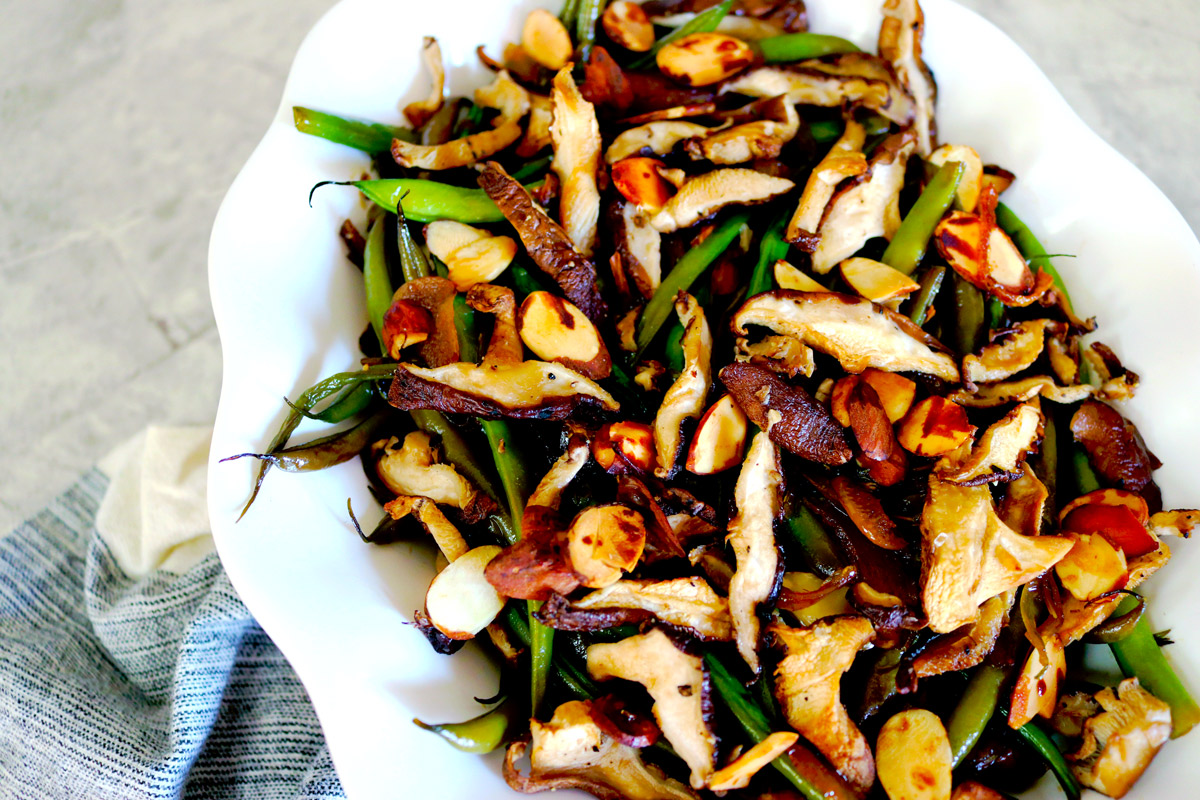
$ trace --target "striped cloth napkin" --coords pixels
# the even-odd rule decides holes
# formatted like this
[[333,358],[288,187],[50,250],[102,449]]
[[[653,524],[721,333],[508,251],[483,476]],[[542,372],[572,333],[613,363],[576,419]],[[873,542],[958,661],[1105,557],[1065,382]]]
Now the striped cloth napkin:
[[152,428],[91,472],[39,514],[0,539],[0,798],[26,800],[140,800],[144,798],[344,798],[309,698],[287,661],[250,615],[229,582],[212,547],[204,506],[204,471],[207,460],[208,430]]

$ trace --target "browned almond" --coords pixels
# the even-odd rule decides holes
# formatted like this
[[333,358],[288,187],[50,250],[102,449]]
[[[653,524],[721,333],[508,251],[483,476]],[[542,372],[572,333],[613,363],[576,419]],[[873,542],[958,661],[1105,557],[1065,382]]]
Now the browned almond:
[[614,185],[624,198],[635,205],[654,211],[664,206],[675,192],[673,188],[662,175],[664,164],[658,160],[644,157],[631,157],[620,160],[612,166],[612,177]]
[[525,345],[542,360],[561,363],[592,379],[606,378],[611,370],[611,358],[596,328],[575,304],[548,292],[536,291],[529,294],[518,310],[517,323],[520,336]]
[[963,407],[942,397],[934,396],[923,400],[911,409],[900,424],[898,435],[900,444],[908,451],[920,456],[940,456],[955,450],[974,435],[975,429],[969,422]]
[[741,463],[746,443],[748,423],[746,415],[736,403],[731,395],[726,394],[716,401],[700,419],[686,458],[685,468],[694,474],[707,475],[723,471]]
[[640,5],[629,0],[617,0],[606,7],[601,19],[602,27],[607,35],[615,44],[634,52],[645,52],[651,49],[655,40],[653,26],[648,17]]
[[728,35],[710,32],[689,34],[663,47],[656,56],[656,62],[663,73],[677,82],[693,87],[710,85],[731,77],[754,63],[756,59],[754,51],[747,43]]
[[552,70],[559,70],[570,60],[573,50],[570,35],[563,24],[555,15],[544,9],[535,9],[526,18],[522,32],[521,47],[532,59],[542,66]]
[[642,515],[623,505],[611,504],[590,507],[579,513],[572,521],[568,531],[568,559],[573,570],[582,577],[582,585],[592,588],[602,588],[618,581],[624,573],[633,569],[640,559],[645,545],[646,531]]
[[926,709],[911,709],[892,716],[884,725],[877,740],[876,753],[878,778],[890,800],[950,800],[952,785],[952,753],[948,735],[939,717]]
[[643,423],[628,421],[622,421],[603,425],[591,443],[593,456],[598,464],[607,471],[614,474],[624,474],[630,472],[646,472],[653,468],[655,460],[655,450],[652,426]]

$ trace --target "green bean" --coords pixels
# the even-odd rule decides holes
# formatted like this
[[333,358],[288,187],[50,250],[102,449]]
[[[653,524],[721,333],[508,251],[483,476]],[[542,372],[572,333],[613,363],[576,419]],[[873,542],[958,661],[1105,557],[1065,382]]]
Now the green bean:
[[[1137,677],[1143,687],[1152,694],[1170,706],[1172,719],[1172,738],[1178,738],[1193,728],[1200,720],[1200,709],[1172,667],[1157,643],[1148,621],[1144,617],[1137,622],[1130,634],[1124,638],[1108,644],[1125,677]],[[1134,598],[1128,596],[1114,612],[1119,615],[1129,612],[1136,603]]]
[[[586,673],[576,665],[569,655],[554,655],[551,674],[559,680],[571,695],[578,699],[593,699],[601,694],[599,689]],[[528,615],[520,611],[519,605],[514,603],[505,610],[503,620],[506,625],[522,645],[527,648],[531,646],[531,638]]]
[[375,220],[368,230],[366,247],[364,253],[364,266],[363,273],[368,320],[377,337],[383,352],[387,350],[383,335],[383,319],[391,305],[394,289],[390,275],[385,250],[386,237],[384,221],[382,217]]
[[954,768],[960,765],[978,741],[997,709],[1001,689],[1008,672],[1000,666],[982,665],[975,671],[948,722],[947,728]]
[[998,329],[1002,321],[1005,310],[1004,304],[997,297],[988,297],[986,304],[987,329],[990,331]]
[[546,285],[522,263],[514,262],[508,270],[516,296],[516,300],[519,304],[530,294],[537,291],[547,291]]
[[402,203],[398,203],[396,207],[397,221],[397,247],[400,257],[402,273],[405,281],[410,281],[418,278],[431,276],[433,272],[432,266],[423,249],[415,242],[408,227]]
[[796,61],[834,54],[862,52],[855,44],[843,38],[830,35],[803,32],[778,35],[758,40],[757,45],[766,63],[774,63]]
[[400,203],[408,219],[424,223],[442,219],[448,219],[466,223],[497,223],[506,220],[499,209],[482,189],[470,189],[423,179],[377,179],[358,181],[324,181],[314,185],[312,192],[325,185],[354,186],[368,199],[390,212],[394,212]]
[[916,325],[923,326],[927,318],[929,309],[942,285],[946,272],[946,267],[938,265],[926,270],[920,282],[921,287],[915,298],[910,318]]
[[575,21],[575,36],[577,48],[580,52],[580,62],[586,62],[596,39],[596,27],[606,0],[581,0],[578,9]]
[[373,154],[390,151],[393,138],[413,143],[415,139],[412,131],[405,127],[392,126],[335,115],[300,106],[293,106],[294,125],[298,131]]
[[948,162],[941,167],[922,192],[902,222],[880,260],[905,275],[911,275],[924,257],[936,226],[953,203],[964,169],[962,162]]
[[[394,371],[394,365],[384,364],[357,371],[338,373],[328,377],[306,390],[294,403],[288,402],[289,412],[264,452],[268,454],[274,453],[286,446],[288,440],[303,419],[303,412],[311,409],[321,401],[341,391],[347,387],[354,386],[362,382],[390,379]],[[271,465],[269,461],[261,461],[253,489],[238,518],[240,520],[253,504]]]
[[732,8],[733,0],[725,0],[719,4],[697,14],[690,20],[655,42],[648,53],[631,64],[632,69],[642,69],[654,63],[658,52],[665,46],[689,34],[714,31]]
[[683,352],[682,339],[685,332],[685,327],[676,320],[668,329],[665,338],[664,350],[666,366],[674,375],[681,372],[685,366],[686,360]]
[[[1034,722],[1030,722],[1015,731],[1023,740],[1038,753],[1054,775],[1069,800],[1080,800],[1081,788],[1063,755],[1048,734]],[[1008,719],[1008,709],[1001,703],[997,709],[1004,719]]]
[[1132,634],[1143,617],[1145,612],[1145,598],[1140,596],[1128,598],[1134,601],[1134,606],[1127,611],[1115,613],[1104,622],[1094,628],[1083,637],[1083,641],[1092,644],[1106,644],[1111,645],[1124,639]]
[[[754,701],[745,685],[734,677],[721,661],[711,652],[704,655],[704,663],[709,672],[715,696],[729,709],[741,727],[745,736],[753,745],[766,738],[772,731],[768,717]],[[772,761],[772,766],[777,770],[808,800],[829,800],[829,796],[819,789],[802,774],[785,753]]]
[[523,182],[542,173],[550,167],[553,161],[553,156],[547,156],[543,158],[528,162],[510,175],[515,180]]
[[1087,452],[1076,443],[1072,452],[1072,467],[1076,482],[1077,494],[1081,496],[1097,490],[1101,488],[1099,480],[1089,461]]
[[580,0],[565,0],[563,9],[560,13],[559,18],[565,27],[569,30],[574,27],[579,11]]
[[977,348],[984,323],[984,304],[981,292],[955,271],[952,275],[955,298],[955,317],[953,346],[960,357],[972,352]]
[[510,727],[522,719],[516,702],[507,698],[485,713],[464,722],[456,723],[430,724],[417,719],[413,720],[416,725],[440,736],[457,749],[469,753],[483,754],[491,752],[502,744]]
[[996,222],[1011,238],[1031,268],[1041,268],[1051,276],[1057,289],[1061,294],[1067,309],[1073,312],[1073,306],[1064,281],[1052,263],[1046,249],[1023,221],[1009,208],[1003,203],[998,203],[996,210]]
[[819,120],[808,124],[808,130],[814,141],[819,144],[829,144],[834,142],[840,138],[844,130],[844,124],[839,120]]
[[839,556],[833,539],[813,514],[806,506],[800,505],[786,519],[786,525],[792,539],[800,548],[810,566],[819,574],[828,578],[842,568],[842,561]]
[[364,411],[376,396],[372,383],[359,383],[343,390],[330,404],[320,411],[314,411],[303,409],[295,405],[285,397],[285,402],[294,411],[306,418],[333,424],[344,421]]
[[221,463],[248,457],[257,459],[288,472],[300,472],[315,471],[338,465],[355,457],[365,448],[390,414],[390,408],[385,408],[351,428],[322,437],[302,445],[264,453],[243,453],[220,459]]
[[675,265],[671,271],[662,281],[639,318],[636,339],[638,358],[654,338],[671,313],[677,293],[689,289],[692,284],[725,250],[737,237],[750,217],[750,212],[742,210],[733,214],[720,223],[705,240],[687,252]]
[[791,215],[789,211],[775,219],[763,234],[760,244],[759,256],[747,287],[746,298],[748,299],[771,289],[773,285],[773,268],[776,261],[786,259],[790,246],[784,237]]

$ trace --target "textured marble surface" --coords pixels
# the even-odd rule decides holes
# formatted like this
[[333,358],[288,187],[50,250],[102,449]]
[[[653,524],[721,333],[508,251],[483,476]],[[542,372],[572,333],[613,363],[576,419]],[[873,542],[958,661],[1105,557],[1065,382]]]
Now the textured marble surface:
[[[292,55],[329,0],[88,0],[0,0],[0,245],[0,533],[39,507],[109,449],[148,423],[205,423],[214,415],[220,380],[220,349],[207,299],[206,250],[209,228],[225,189],[250,153],[275,109]],[[1084,119],[1159,184],[1193,226],[1200,229],[1200,157],[1191,140],[1200,117],[1200,49],[1195,46],[1200,7],[1194,0],[962,0],[1011,34],[1037,61]]]

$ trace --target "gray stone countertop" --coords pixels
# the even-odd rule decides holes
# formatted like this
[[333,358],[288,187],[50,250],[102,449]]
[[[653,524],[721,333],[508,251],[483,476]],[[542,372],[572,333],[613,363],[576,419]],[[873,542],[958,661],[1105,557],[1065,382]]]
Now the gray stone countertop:
[[[276,107],[292,56],[330,0],[89,0],[0,0],[0,185],[0,534],[40,507],[111,448],[147,424],[209,423],[214,415],[220,380],[220,349],[207,297],[206,252],[210,226],[224,192],[265,129]],[[1177,205],[1194,229],[1200,228],[1200,155],[1193,143],[1200,117],[1200,4],[1190,0],[961,0],[1000,26],[1025,48],[1088,123],[1150,176]]]

